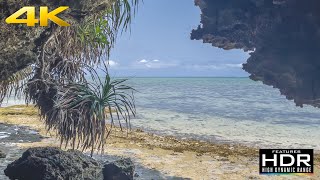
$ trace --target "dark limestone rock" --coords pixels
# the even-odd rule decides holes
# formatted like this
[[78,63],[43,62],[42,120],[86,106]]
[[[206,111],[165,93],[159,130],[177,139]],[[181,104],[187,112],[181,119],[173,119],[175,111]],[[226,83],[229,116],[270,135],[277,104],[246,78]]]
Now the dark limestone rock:
[[0,158],[6,158],[6,154],[0,150]]
[[57,26],[53,24],[47,27],[40,27],[37,25],[34,27],[28,27],[25,25],[10,25],[6,24],[5,19],[24,6],[35,6],[38,12],[39,10],[39,6],[47,6],[51,9],[54,9],[60,6],[69,6],[68,10],[58,15],[73,26],[79,25],[87,17],[93,16],[97,13],[106,9],[106,6],[110,4],[108,1],[102,0],[80,0],[76,1],[60,0],[9,0],[1,0],[0,3],[0,43],[0,80],[4,80],[11,76],[14,73],[25,68],[30,65],[35,63],[41,52],[41,49],[49,37],[57,31]]
[[11,179],[26,180],[50,180],[55,179],[62,180],[66,179],[71,180],[96,180],[103,179],[102,170],[100,163],[90,157],[85,155],[78,151],[63,151],[57,148],[51,148],[32,148],[23,153],[22,157],[10,164],[8,166],[5,170],[5,175]]
[[104,180],[132,180],[134,176],[134,173],[135,167],[131,159],[127,158],[126,159],[122,159],[109,163],[108,162],[104,164],[103,170]]
[[254,50],[243,69],[251,74],[250,79],[262,81],[265,84],[270,85],[280,90],[281,94],[285,95],[289,100],[293,100],[299,106],[303,106],[303,104],[308,104],[320,108],[320,61],[318,57],[320,56],[320,0],[211,0],[195,0],[196,5],[199,6],[202,12],[201,17],[201,26],[191,32],[191,39],[201,40],[205,43],[210,43],[214,46],[228,50],[233,49]]
[[103,165],[94,159],[78,151],[71,150],[67,151],[63,151],[57,148],[47,147],[42,147],[40,148],[30,148],[22,154],[22,157],[10,164],[8,166],[4,171],[6,176],[7,176],[11,179],[24,180],[53,180],[51,179],[63,180],[133,180],[135,167],[131,159],[127,158],[125,159],[121,159],[111,162],[107,162]]

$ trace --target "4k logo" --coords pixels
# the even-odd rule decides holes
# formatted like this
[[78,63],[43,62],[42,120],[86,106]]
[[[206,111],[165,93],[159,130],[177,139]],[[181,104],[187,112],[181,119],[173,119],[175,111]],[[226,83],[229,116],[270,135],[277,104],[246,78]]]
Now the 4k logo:
[[[6,21],[7,24],[25,24],[28,26],[34,26],[39,23],[42,27],[48,26],[49,19],[60,26],[69,26],[71,25],[60,18],[56,16],[58,15],[58,14],[68,9],[70,7],[66,6],[62,6],[50,12],[49,13],[48,7],[44,6],[40,6],[40,19],[36,19],[35,7],[29,6],[22,8],[7,18]],[[27,17],[26,19],[18,19],[22,14],[26,13]]]

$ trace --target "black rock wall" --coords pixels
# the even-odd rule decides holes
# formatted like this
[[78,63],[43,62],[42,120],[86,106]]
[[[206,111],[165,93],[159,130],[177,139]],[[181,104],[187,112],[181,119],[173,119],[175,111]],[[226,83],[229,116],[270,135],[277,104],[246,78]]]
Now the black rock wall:
[[319,101],[320,97],[320,62],[319,58],[320,52],[320,1],[316,0],[210,0],[195,0],[195,4],[200,7],[202,12],[201,17],[201,26],[191,32],[191,39],[201,40],[205,43],[210,43],[214,46],[228,50],[231,49],[242,49],[245,51],[252,50],[251,56],[242,68],[251,74],[250,79],[262,81],[263,83],[274,87],[280,89],[281,94],[285,95],[287,99],[294,100],[297,105],[309,104],[316,107],[320,107]]

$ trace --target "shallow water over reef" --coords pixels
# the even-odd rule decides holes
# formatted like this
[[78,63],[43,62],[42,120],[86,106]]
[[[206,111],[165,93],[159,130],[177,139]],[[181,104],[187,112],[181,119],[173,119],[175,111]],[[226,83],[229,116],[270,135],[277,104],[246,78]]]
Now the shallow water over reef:
[[[135,95],[137,110],[137,117],[131,120],[131,124],[135,127],[160,134],[178,136],[182,138],[189,138],[214,142],[240,143],[251,146],[273,148],[309,148],[320,150],[320,109],[307,106],[303,108],[296,107],[294,103],[281,96],[278,90],[246,78],[132,78],[127,82],[139,91]],[[20,104],[23,102],[10,99],[6,105]]]
[[311,148],[320,150],[320,109],[309,106],[305,106],[304,108],[296,107],[294,103],[281,96],[278,90],[246,78],[134,78],[129,81],[139,91],[136,95],[137,110],[138,114],[137,118],[131,121],[134,126],[140,128],[166,135],[180,136],[182,138],[192,138],[215,142],[240,143],[251,146],[274,148]]

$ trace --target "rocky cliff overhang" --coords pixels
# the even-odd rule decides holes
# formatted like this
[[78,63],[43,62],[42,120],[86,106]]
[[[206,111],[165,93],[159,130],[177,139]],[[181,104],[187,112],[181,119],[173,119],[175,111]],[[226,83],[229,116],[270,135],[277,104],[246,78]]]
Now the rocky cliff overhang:
[[214,46],[227,50],[234,49],[242,49],[245,51],[252,51],[251,56],[243,66],[243,69],[250,73],[250,78],[253,80],[261,81],[265,84],[270,85],[280,90],[281,94],[285,95],[290,100],[294,100],[297,106],[303,106],[303,104],[308,104],[320,108],[320,62],[319,58],[320,54],[320,0],[195,0],[195,4],[200,7],[202,12],[201,17],[201,25],[197,29],[192,31],[191,39],[201,40],[205,43],[210,43]]
[[1,0],[0,3],[0,65],[0,81],[6,79],[14,73],[19,71],[25,68],[31,64],[34,64],[39,57],[44,44],[48,39],[56,30],[57,26],[52,23],[47,27],[40,27],[37,25],[34,27],[28,27],[24,24],[18,25],[10,25],[6,24],[5,19],[18,10],[25,6],[35,6],[37,11],[39,11],[39,6],[45,6],[49,7],[50,11],[60,6],[69,6],[68,10],[60,14],[59,17],[71,24],[72,27],[76,27],[83,22],[85,18],[96,15],[107,8],[106,7],[110,5],[110,0],[79,0],[75,1],[63,0]]
[[[4,98],[11,95],[18,96],[23,93],[26,98],[26,102],[32,102],[39,106],[43,116],[52,109],[58,86],[62,87],[71,82],[75,82],[84,81],[85,72],[82,67],[94,66],[100,63],[102,56],[106,57],[112,45],[117,30],[122,25],[119,21],[119,17],[123,17],[127,22],[127,15],[131,12],[122,10],[124,8],[123,1],[111,0],[80,0],[76,1],[62,0],[2,0],[0,3],[0,65],[0,107]],[[61,27],[51,22],[48,27],[40,27],[38,24],[34,27],[29,27],[25,24],[6,24],[5,19],[20,9],[26,6],[36,6],[36,15],[39,10],[39,6],[47,6],[51,11],[61,6],[69,6],[68,10],[58,14],[59,17],[71,25],[68,27]],[[25,14],[18,18],[26,18]]]

